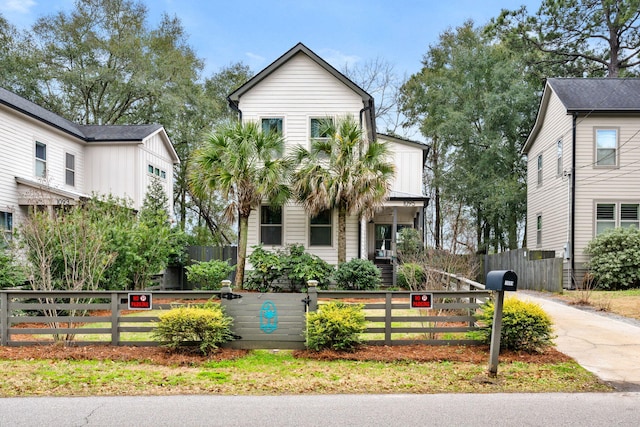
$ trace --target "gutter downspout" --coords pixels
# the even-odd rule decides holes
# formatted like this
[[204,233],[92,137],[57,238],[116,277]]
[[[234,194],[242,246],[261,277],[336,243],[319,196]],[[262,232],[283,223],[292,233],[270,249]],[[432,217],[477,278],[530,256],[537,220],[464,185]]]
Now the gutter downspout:
[[570,239],[571,250],[570,269],[570,283],[568,283],[570,289],[575,289],[575,286],[573,276],[575,269],[575,217],[576,211],[575,207],[576,193],[576,145],[577,119],[578,113],[573,113],[572,138],[572,159],[571,188],[570,225],[571,234]]
[[241,111],[236,103],[229,98],[231,97],[227,97],[228,104],[232,110],[236,111],[238,114],[238,118],[241,122],[242,120],[242,111]]
[[363,117],[366,111],[371,111],[371,119],[369,124],[370,136],[374,141],[376,133],[375,118],[373,112],[373,100],[369,98],[368,105],[361,109],[359,113],[359,122],[361,129],[364,121]]

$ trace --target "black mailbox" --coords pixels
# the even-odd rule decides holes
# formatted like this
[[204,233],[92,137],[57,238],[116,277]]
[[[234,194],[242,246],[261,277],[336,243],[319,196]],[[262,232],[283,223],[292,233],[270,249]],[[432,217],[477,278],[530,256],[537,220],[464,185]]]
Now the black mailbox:
[[489,290],[506,291],[517,291],[517,277],[516,273],[510,270],[495,270],[488,272],[486,280],[485,289]]

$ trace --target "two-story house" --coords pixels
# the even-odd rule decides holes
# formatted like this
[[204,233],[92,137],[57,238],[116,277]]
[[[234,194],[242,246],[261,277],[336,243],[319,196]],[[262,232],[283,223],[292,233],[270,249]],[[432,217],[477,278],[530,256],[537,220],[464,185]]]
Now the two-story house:
[[522,151],[528,156],[527,193],[527,248],[532,249],[553,250],[565,259],[564,288],[581,286],[588,258],[584,253],[585,247],[594,237],[612,227],[640,226],[640,79],[608,78],[604,79],[550,78],[546,83],[535,125]]
[[[288,147],[302,146],[309,148],[311,139],[320,137],[318,124],[324,119],[336,120],[350,115],[358,120],[370,141],[375,138],[388,142],[395,162],[396,174],[389,199],[371,221],[356,217],[347,217],[347,260],[360,257],[388,264],[394,258],[398,232],[404,227],[423,229],[424,211],[429,199],[423,193],[422,174],[428,146],[400,138],[376,134],[374,98],[304,45],[300,43],[295,46],[228,96],[231,107],[237,110],[242,120],[261,123],[263,128],[282,132]],[[266,248],[280,249],[289,244],[302,244],[309,252],[319,256],[331,264],[337,264],[337,211],[311,219],[301,206],[291,203],[278,211],[264,204],[249,218],[248,247],[261,244]]]
[[30,206],[59,206],[73,204],[94,194],[115,196],[130,199],[133,209],[139,209],[142,205],[146,191],[152,179],[156,178],[163,182],[172,212],[173,190],[173,166],[180,161],[164,128],[158,125],[114,126],[80,125],[71,122],[7,90],[0,88],[0,230],[9,237]]

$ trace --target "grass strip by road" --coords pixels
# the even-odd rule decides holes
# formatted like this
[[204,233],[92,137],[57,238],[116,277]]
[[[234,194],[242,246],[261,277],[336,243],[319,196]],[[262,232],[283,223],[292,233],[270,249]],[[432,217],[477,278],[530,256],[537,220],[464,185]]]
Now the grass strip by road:
[[519,362],[501,363],[497,378],[488,378],[485,365],[446,361],[421,363],[406,361],[399,362],[323,361],[295,358],[290,351],[260,351],[251,351],[247,356],[235,360],[205,361],[187,366],[165,366],[143,361],[81,360],[0,360],[0,397],[25,396],[149,395],[196,394],[252,395],[375,393],[477,393],[512,392],[600,392],[613,390],[573,361],[550,364],[539,364]]

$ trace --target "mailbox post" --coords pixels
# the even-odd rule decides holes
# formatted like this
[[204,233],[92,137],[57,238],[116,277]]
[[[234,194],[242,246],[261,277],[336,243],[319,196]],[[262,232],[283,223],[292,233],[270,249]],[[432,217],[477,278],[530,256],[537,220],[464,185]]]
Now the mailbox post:
[[517,291],[517,276],[515,272],[508,270],[496,270],[488,273],[485,286],[485,290],[493,290],[497,292],[497,295],[494,308],[494,314],[492,326],[490,350],[489,375],[495,377],[498,369],[498,357],[500,349],[500,343],[502,323],[502,317],[504,298],[504,291]]

